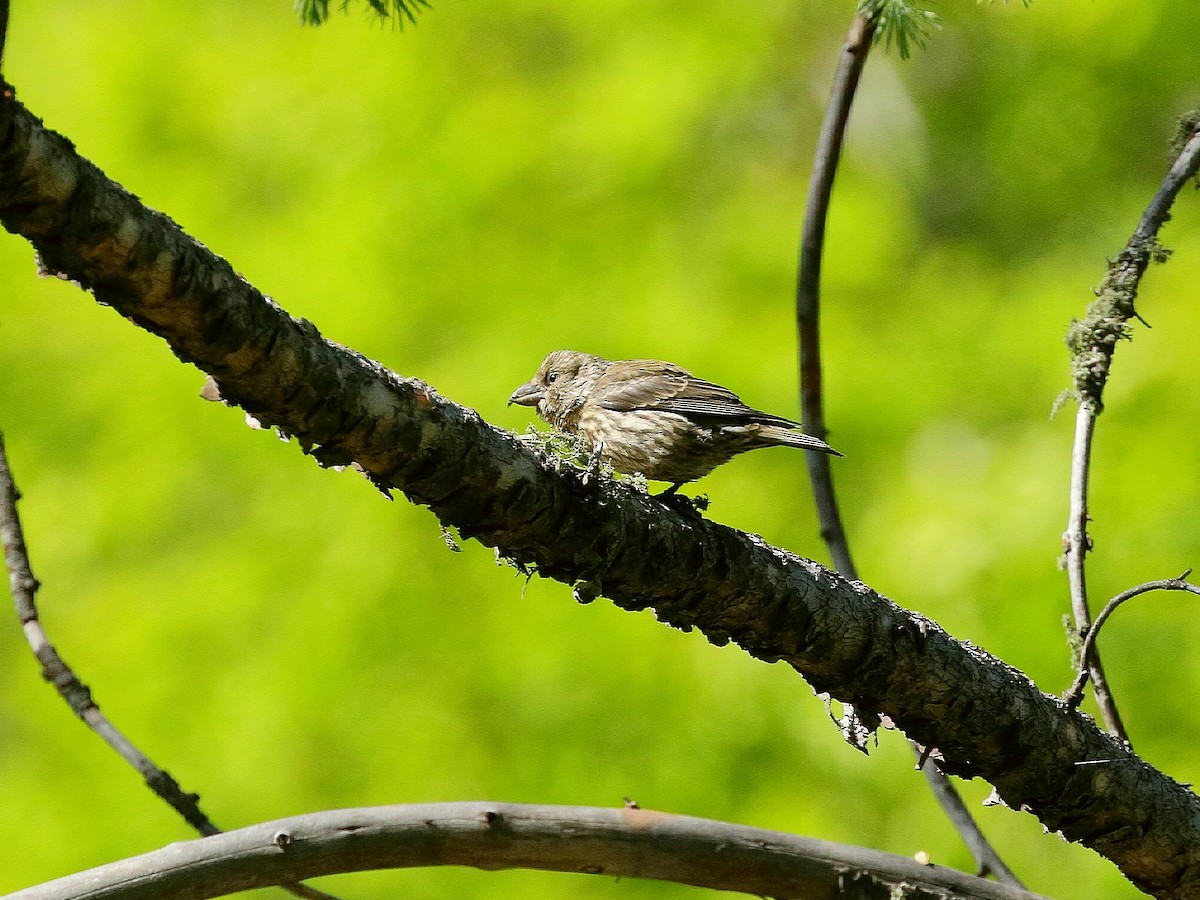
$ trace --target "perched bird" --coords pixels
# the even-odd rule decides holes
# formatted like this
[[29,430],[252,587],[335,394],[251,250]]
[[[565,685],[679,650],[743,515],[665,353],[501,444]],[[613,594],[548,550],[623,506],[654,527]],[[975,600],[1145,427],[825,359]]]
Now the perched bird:
[[650,479],[673,482],[667,493],[675,492],[682,484],[702,477],[741,452],[769,446],[792,446],[842,456],[822,441],[798,430],[798,423],[748,407],[729,389],[697,378],[672,363],[650,359],[611,361],[578,351],[557,350],[546,356],[534,378],[511,394],[509,403],[535,407],[539,416],[557,429],[580,437],[592,454],[592,463],[607,462],[619,473],[640,473]]

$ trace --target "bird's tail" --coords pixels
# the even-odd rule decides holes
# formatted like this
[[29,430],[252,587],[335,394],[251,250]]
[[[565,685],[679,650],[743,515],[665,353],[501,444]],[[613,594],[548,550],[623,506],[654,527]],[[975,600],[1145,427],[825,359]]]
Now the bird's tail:
[[816,451],[839,457],[845,456],[818,438],[798,430],[771,425],[760,428],[760,435],[769,443]]

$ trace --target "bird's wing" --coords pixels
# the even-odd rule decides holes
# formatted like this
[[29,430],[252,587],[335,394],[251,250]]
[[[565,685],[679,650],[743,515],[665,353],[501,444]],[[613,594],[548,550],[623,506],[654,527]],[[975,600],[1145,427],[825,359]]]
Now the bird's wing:
[[638,409],[659,408],[661,404],[683,391],[690,379],[689,373],[673,364],[652,360],[628,360],[612,364],[594,386],[592,394],[594,400],[603,408],[616,411],[629,411]]
[[745,405],[738,396],[725,387],[695,378],[689,378],[687,384],[679,393],[660,404],[660,408],[686,415],[773,425],[789,428],[797,427],[797,423],[783,417],[776,416]]
[[723,386],[697,378],[673,364],[650,360],[626,361],[610,368],[597,385],[595,395],[603,408],[619,411],[642,409],[662,410],[688,416],[746,423],[753,422],[790,428],[799,426],[790,420],[746,406],[737,395]]

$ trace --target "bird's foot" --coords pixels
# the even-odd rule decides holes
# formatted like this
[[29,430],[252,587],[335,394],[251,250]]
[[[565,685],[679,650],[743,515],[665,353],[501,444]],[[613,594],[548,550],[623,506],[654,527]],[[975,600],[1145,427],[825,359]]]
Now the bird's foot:
[[694,499],[678,493],[681,483],[677,483],[655,496],[670,508],[684,515],[700,518],[703,511],[707,510],[710,501],[706,495],[697,495]]
[[601,471],[601,457],[603,450],[603,443],[598,442],[595,446],[591,453],[583,474],[582,483],[585,485],[600,475]]

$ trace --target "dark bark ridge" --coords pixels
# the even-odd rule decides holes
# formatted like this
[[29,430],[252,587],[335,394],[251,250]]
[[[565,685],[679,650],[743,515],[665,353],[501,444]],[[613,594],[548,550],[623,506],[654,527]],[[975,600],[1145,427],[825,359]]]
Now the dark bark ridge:
[[1085,717],[1039,691],[1023,674],[867,588],[748,534],[672,511],[626,484],[583,478],[414,379],[408,379],[321,337],[313,324],[290,316],[162,214],[148,210],[8,95],[0,104],[0,222],[35,245],[45,269],[76,281],[123,316],[164,339],[177,356],[214,376],[226,400],[296,437],[303,449],[325,465],[356,463],[379,487],[395,487],[449,525],[548,577],[575,585],[583,600],[602,594],[624,609],[653,608],[661,621],[682,629],[698,628],[716,644],[733,641],[758,659],[787,662],[819,691],[887,717],[915,741],[938,750],[947,773],[988,779],[1010,807],[1030,810],[1048,827],[1109,857],[1141,889],[1162,897],[1200,897],[1200,800],[1123,748]]

